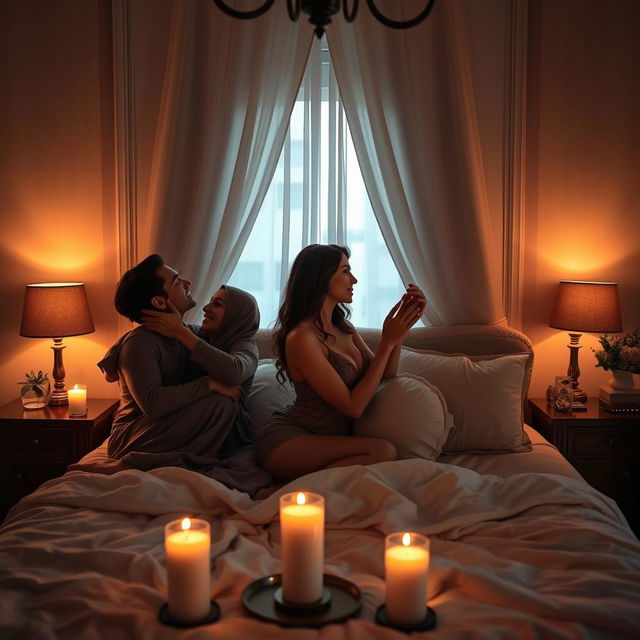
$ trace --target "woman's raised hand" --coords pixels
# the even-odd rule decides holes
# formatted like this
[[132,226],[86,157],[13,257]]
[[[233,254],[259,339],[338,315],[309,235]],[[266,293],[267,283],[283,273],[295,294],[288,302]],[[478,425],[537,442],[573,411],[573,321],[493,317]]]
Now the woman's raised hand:
[[386,341],[393,346],[401,344],[410,329],[417,321],[421,316],[423,307],[421,302],[416,296],[405,293],[399,301],[394,305],[385,319],[382,330],[381,342]]
[[145,309],[141,316],[141,322],[142,326],[155,332],[167,337],[177,337],[180,331],[184,327],[181,315],[171,300],[167,299],[168,312]]

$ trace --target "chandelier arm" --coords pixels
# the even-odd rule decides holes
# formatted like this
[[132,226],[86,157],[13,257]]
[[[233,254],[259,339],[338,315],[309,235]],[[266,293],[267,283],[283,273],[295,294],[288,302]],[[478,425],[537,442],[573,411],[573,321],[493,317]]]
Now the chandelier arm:
[[298,20],[300,13],[300,0],[287,0],[287,9],[290,20],[294,22]]
[[384,25],[396,29],[403,29],[410,28],[420,23],[427,18],[433,8],[436,0],[428,0],[427,4],[421,13],[412,19],[405,21],[398,21],[389,19],[382,14],[380,12],[375,5],[374,0],[367,0],[367,4],[371,12],[376,19]]
[[343,15],[346,22],[349,23],[353,22],[356,17],[358,9],[358,0],[353,0],[353,6],[351,12],[349,12],[348,7],[348,0],[343,0]]
[[229,16],[240,19],[251,19],[259,17],[268,11],[276,0],[266,0],[262,6],[256,9],[248,11],[240,11],[230,7],[222,0],[212,0],[217,7]]

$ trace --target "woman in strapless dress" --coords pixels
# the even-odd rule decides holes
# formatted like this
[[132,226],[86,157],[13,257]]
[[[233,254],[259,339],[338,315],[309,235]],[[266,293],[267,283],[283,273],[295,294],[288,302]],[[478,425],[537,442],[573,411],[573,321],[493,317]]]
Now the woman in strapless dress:
[[421,316],[425,305],[425,296],[418,287],[411,284],[384,320],[379,347],[373,354],[348,320],[349,310],[345,305],[353,301],[353,287],[357,282],[349,266],[350,251],[345,247],[313,244],[303,249],[294,261],[287,285],[285,299],[280,309],[274,336],[279,381],[289,378],[295,387],[296,399],[293,405],[275,413],[257,442],[258,456],[262,465],[278,479],[287,480],[324,468],[361,464],[365,465],[395,459],[396,451],[392,444],[382,439],[356,437],[352,435],[352,420],[362,415],[382,379],[396,374],[401,345],[409,330]]

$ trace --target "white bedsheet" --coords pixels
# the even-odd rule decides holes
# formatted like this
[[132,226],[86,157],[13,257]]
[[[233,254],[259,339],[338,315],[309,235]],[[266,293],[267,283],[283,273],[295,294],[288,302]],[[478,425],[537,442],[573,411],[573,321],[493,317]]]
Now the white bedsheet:
[[[129,470],[110,475],[74,471],[48,482],[13,508],[0,532],[0,638],[40,638],[208,638],[241,640],[261,638],[322,639],[399,639],[407,636],[373,623],[375,608],[384,601],[383,535],[396,530],[416,530],[431,537],[432,562],[429,577],[429,603],[438,614],[438,627],[423,637],[454,639],[533,638],[640,638],[640,546],[615,504],[580,480],[553,474],[518,473],[501,478],[447,464],[412,460],[321,471],[297,480],[261,503],[196,473],[177,468],[163,468],[148,472]],[[243,588],[253,580],[279,571],[278,494],[297,489],[321,492],[326,499],[326,572],[354,581],[363,591],[364,605],[358,618],[319,629],[287,629],[251,618],[243,610],[240,599]],[[187,630],[168,629],[156,621],[157,612],[167,596],[162,526],[171,519],[187,514],[208,518],[213,525],[212,594],[222,608],[222,619],[213,626]]]

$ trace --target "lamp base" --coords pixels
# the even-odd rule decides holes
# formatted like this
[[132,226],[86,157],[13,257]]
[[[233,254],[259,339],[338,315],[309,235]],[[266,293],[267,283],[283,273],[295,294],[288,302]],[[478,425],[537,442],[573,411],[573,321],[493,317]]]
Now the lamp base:
[[61,390],[54,390],[51,394],[49,400],[47,404],[50,406],[59,406],[68,405],[68,397],[66,389]]
[[573,401],[585,404],[587,401],[587,395],[576,383],[576,387],[573,390]]

